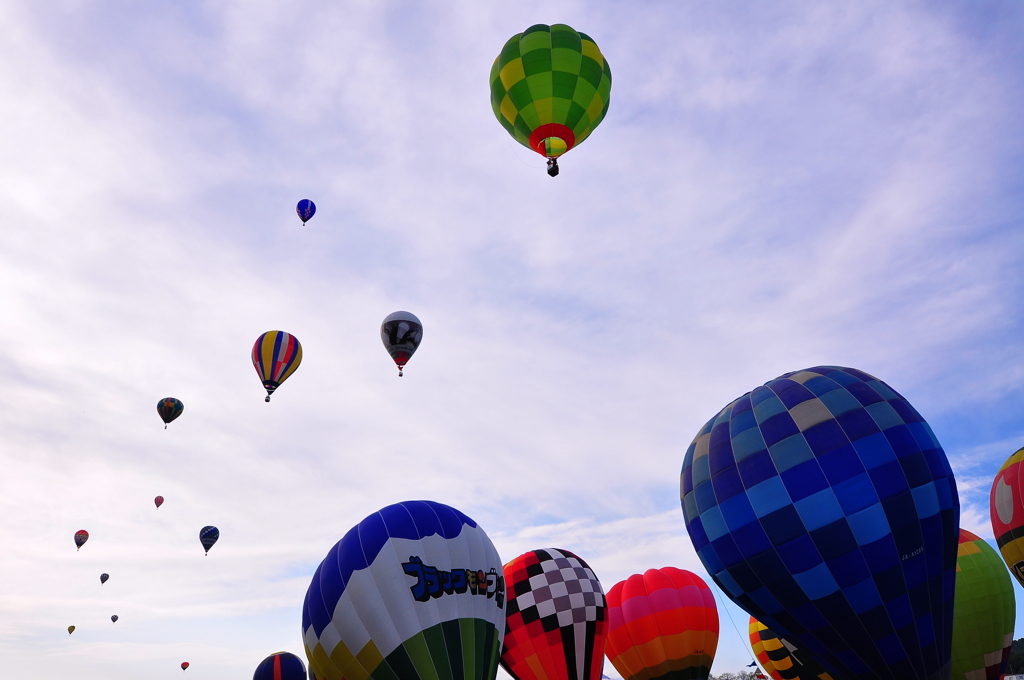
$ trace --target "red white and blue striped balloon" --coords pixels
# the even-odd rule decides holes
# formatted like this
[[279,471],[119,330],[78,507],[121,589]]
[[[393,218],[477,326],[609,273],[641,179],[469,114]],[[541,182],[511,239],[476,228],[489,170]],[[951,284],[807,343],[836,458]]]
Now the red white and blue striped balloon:
[[283,331],[275,331],[264,332],[256,341],[252,350],[252,360],[255,369],[267,391],[266,401],[270,402],[270,396],[300,365],[302,358],[302,350],[301,345],[295,336]]

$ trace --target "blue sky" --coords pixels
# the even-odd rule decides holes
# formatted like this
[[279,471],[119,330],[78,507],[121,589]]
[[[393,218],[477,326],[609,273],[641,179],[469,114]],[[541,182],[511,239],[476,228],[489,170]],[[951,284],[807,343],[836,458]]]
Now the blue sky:
[[[247,677],[262,657],[284,648],[300,654],[299,610],[312,570],[334,542],[370,511],[400,499],[427,498],[452,504],[482,523],[506,561],[531,547],[570,548],[589,561],[607,587],[632,573],[670,564],[703,573],[683,528],[677,480],[685,449],[702,424],[730,400],[784,372],[823,363],[858,367],[890,383],[929,420],[957,471],[965,527],[992,538],[986,512],[989,482],[1005,457],[1024,444],[1022,313],[1024,134],[1024,10],[1016,3],[696,3],[652,2],[194,3],[185,9],[154,4],[10,1],[0,11],[0,470],[0,643],[6,675],[93,678],[176,677],[186,659],[190,678]],[[506,39],[534,23],[565,22],[595,37],[615,79],[609,115],[595,134],[563,159],[559,178],[547,178],[541,158],[514,143],[493,118],[488,101],[488,69]],[[303,342],[304,363],[267,406],[248,357],[255,337],[279,327]],[[379,322],[398,308],[415,312],[425,323],[424,343],[400,381],[379,341]],[[743,668],[750,653],[724,616],[716,673]],[[165,432],[153,410],[158,398],[182,398],[185,414]],[[221,527],[221,542],[204,559],[196,535],[206,523]],[[317,202],[318,215],[303,228],[292,210],[306,196]],[[71,535],[82,527],[93,539],[76,554]],[[729,605],[741,634],[747,617]]]

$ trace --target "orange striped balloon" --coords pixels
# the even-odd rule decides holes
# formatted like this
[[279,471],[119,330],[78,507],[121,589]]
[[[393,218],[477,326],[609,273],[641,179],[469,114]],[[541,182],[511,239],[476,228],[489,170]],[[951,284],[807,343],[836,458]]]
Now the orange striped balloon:
[[606,643],[606,655],[624,680],[707,680],[718,642],[719,623],[715,599],[707,584],[693,573],[672,566],[631,576],[613,587],[607,595],[609,626]]

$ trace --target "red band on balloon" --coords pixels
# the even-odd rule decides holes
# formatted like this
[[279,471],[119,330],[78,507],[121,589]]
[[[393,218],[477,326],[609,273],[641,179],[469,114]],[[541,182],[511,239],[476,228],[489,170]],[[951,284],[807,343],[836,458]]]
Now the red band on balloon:
[[562,139],[566,144],[566,151],[574,147],[575,141],[575,136],[572,130],[564,125],[556,123],[549,123],[540,126],[533,131],[529,138],[530,147],[536,151],[541,155],[547,157],[547,154],[541,144],[542,140],[552,137],[556,137]]

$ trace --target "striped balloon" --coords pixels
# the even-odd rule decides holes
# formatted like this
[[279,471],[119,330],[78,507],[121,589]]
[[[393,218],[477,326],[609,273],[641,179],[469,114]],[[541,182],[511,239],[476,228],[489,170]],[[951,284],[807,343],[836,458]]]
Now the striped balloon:
[[334,546],[317,569],[308,588],[302,612],[302,634],[309,667],[318,680],[494,680],[505,626],[505,585],[500,558],[486,533],[470,518],[450,506],[428,501],[408,501],[383,508],[364,519]]
[[1019,583],[1024,587],[1024,492],[1024,464],[1024,448],[1020,448],[1006,460],[995,477],[990,494],[990,516],[994,535],[1002,557]]
[[781,638],[770,629],[753,617],[750,617],[748,630],[750,642],[756,658],[761,667],[775,680],[833,680],[832,676],[805,651],[800,650],[791,643]]
[[167,425],[181,415],[183,411],[183,403],[178,399],[170,397],[159,400],[157,406],[158,413],[165,424],[165,429],[167,429]]
[[286,652],[279,652],[269,656],[262,661],[256,669],[253,676],[253,680],[306,680],[307,676],[305,667],[300,659],[296,655]]
[[252,350],[252,358],[253,364],[267,392],[265,401],[269,402],[271,394],[298,368],[302,359],[302,348],[298,340],[292,335],[283,331],[268,331],[260,336],[255,343]]
[[1012,644],[1015,620],[1015,600],[1012,582],[1000,556],[983,540],[969,531],[961,529],[956,572],[951,680],[972,680],[988,678],[1001,678],[1005,672]]
[[607,596],[609,626],[606,643],[605,653],[624,680],[704,680],[708,678],[718,643],[719,627],[717,608],[713,594],[705,582],[690,572],[671,567],[633,575],[612,587]]

